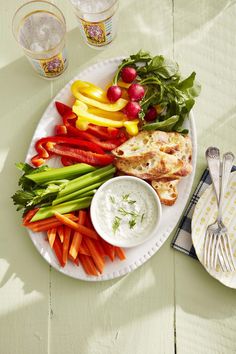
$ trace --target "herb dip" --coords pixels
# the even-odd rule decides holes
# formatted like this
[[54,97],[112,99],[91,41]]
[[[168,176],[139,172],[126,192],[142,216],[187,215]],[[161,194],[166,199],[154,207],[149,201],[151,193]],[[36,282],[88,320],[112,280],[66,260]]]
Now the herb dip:
[[93,199],[91,207],[91,215],[94,226],[100,236],[110,243],[117,246],[129,247],[137,245],[145,241],[152,235],[156,228],[160,218],[161,212],[161,208],[158,196],[149,184],[142,180],[135,177],[125,176],[114,178],[108,181],[101,186],[96,193]]

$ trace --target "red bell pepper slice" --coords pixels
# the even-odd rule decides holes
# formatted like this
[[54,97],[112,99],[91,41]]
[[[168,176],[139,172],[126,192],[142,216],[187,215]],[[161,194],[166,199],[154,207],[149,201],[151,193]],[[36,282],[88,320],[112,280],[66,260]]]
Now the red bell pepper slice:
[[95,166],[104,166],[109,164],[113,161],[114,157],[114,156],[106,154],[100,154],[89,151],[86,151],[79,149],[67,146],[62,146],[58,144],[50,142],[51,143],[47,143],[47,149],[52,153],[60,156],[64,156],[72,159],[78,162],[81,162],[89,164]]
[[55,134],[58,135],[67,135],[67,127],[64,125],[56,125],[55,128]]
[[55,103],[56,108],[58,112],[61,116],[62,117],[68,112],[72,111],[71,107],[68,106],[61,102],[57,101]]
[[119,130],[121,129],[110,127],[104,127],[91,124],[89,124],[87,131],[88,132],[99,138],[109,140],[109,139],[113,139],[119,136]]
[[75,128],[74,129],[76,130],[76,134],[77,136],[92,142],[96,144],[106,151],[110,151],[114,149],[121,144],[119,140],[118,139],[112,140],[101,141],[100,139],[91,134],[86,131],[81,131]]
[[48,158],[49,154],[46,148],[45,147],[48,142],[54,142],[58,144],[63,144],[72,145],[101,154],[105,153],[104,152],[101,148],[100,146],[99,146],[94,142],[85,141],[77,138],[69,137],[54,136],[50,136],[48,137],[42,138],[38,140],[35,144],[35,148],[37,152],[40,156],[44,158]]
[[[81,136],[81,133],[86,133],[82,136],[90,141],[96,142],[100,146],[104,149],[110,151],[121,144],[127,140],[126,135],[120,129],[111,127],[105,127],[97,126],[90,123],[86,132],[78,130],[75,126],[77,116],[70,107],[60,102],[56,102],[56,106],[59,113],[62,116],[64,125],[66,126],[68,134],[77,136]],[[99,139],[106,140],[110,140],[105,142]],[[90,134],[86,136],[85,134]]]
[[40,157],[39,155],[36,155],[31,158],[31,162],[35,167],[39,167],[44,164],[45,160],[45,159]]
[[75,128],[76,118],[77,120],[77,116],[72,110],[64,114],[63,117],[62,117],[64,125],[69,126],[74,126]]
[[82,140],[77,138],[57,136],[51,136],[43,138],[42,138],[38,140],[35,144],[35,150],[36,150],[38,154],[34,156],[31,160],[32,164],[37,167],[43,164],[50,156],[50,151],[46,148],[47,143],[51,142],[59,144],[62,144],[73,145],[83,149],[87,150],[100,154],[104,154],[104,150],[99,146],[96,143]]
[[61,158],[61,162],[63,166],[68,166],[72,165],[76,163],[73,159],[63,156]]

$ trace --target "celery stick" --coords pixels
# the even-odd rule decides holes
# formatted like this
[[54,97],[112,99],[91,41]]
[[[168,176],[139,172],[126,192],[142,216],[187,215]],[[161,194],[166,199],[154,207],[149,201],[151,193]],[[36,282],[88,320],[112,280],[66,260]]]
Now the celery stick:
[[[61,197],[57,197],[57,198],[53,200],[52,205],[56,205],[61,203],[64,202],[74,199],[78,198],[82,195],[87,193],[88,192],[97,188],[106,181],[109,179],[107,178],[108,179],[104,179],[104,180],[94,184],[92,184],[86,187],[74,192]],[[112,175],[111,176],[112,178]]]
[[96,170],[96,168],[87,164],[82,163],[78,163],[73,165],[59,168],[54,168],[47,171],[39,172],[32,173],[25,176],[27,178],[33,181],[38,184],[41,184],[52,180],[65,179],[71,179],[87,173]]
[[59,204],[55,206],[49,206],[40,208],[31,220],[32,222],[41,220],[53,216],[55,211],[57,211],[62,214],[69,213],[76,210],[83,209],[89,207],[90,203],[91,203],[92,197],[82,197],[84,198],[77,199],[64,203]]
[[81,196],[80,194],[80,198],[82,198],[92,196],[96,193],[97,189],[94,189],[89,191],[85,193],[84,192]]
[[92,184],[103,181],[108,176],[115,172],[116,168],[111,165],[110,165],[103,168],[101,168],[82,176],[75,179],[69,182],[68,183],[60,192],[59,190],[58,197],[59,197],[66,196],[64,195],[70,194],[82,188],[84,188]]

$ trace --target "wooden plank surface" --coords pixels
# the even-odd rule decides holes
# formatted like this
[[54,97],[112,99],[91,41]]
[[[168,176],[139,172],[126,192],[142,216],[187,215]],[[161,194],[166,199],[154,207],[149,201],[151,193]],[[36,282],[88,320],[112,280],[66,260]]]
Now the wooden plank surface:
[[[158,347],[161,353],[174,354],[174,329],[173,325],[174,311],[173,254],[169,255],[169,243],[167,243],[155,257],[144,266],[122,279],[94,284],[89,284],[64,277],[52,270],[52,309],[53,315],[50,322],[51,343],[50,354],[67,353],[96,354],[117,354],[121,352],[129,354],[143,354],[144,350],[149,354],[155,354]],[[96,51],[85,46],[81,40],[78,27],[68,34],[68,46],[70,53],[70,66],[63,79],[65,83],[85,67],[106,58],[124,55],[135,52],[142,48],[152,51],[161,52],[172,55],[173,42],[172,21],[172,5],[170,0],[159,2],[148,0],[141,14],[140,9],[140,2],[121,1],[119,30],[117,39],[110,47],[103,51]],[[59,80],[53,84],[54,95],[61,88]],[[156,12],[161,12],[164,16],[163,20],[156,21]],[[136,13],[135,18],[132,13]]]
[[15,167],[15,162],[24,160],[29,143],[38,121],[50,99],[50,88],[47,82],[34,75],[26,59],[22,57],[22,53],[17,46],[11,32],[11,19],[17,6],[17,2],[7,2],[1,1],[1,19],[0,23],[1,29],[1,38],[0,45],[1,59],[0,80],[1,86],[0,90],[1,112],[0,118],[1,124],[0,155],[0,182],[1,190],[0,207],[1,211],[0,216],[1,231],[0,236],[0,353],[9,354],[47,353],[48,349],[49,286],[50,282],[49,267],[36,250],[29,238],[26,230],[21,227],[21,216],[15,210],[10,197],[16,190],[18,177],[20,176]]
[[63,76],[52,82],[42,80],[35,75],[15,42],[11,32],[11,19],[16,8],[25,0],[7,2],[0,0],[1,12],[0,51],[1,113],[2,133],[0,141],[1,230],[0,237],[0,354],[69,354],[73,353],[86,354],[154,354],[158,353],[175,354],[230,354],[236,352],[236,302],[235,291],[227,288],[212,279],[196,261],[170,248],[171,236],[158,253],[143,266],[128,276],[112,281],[93,284],[70,279],[51,269],[35,249],[26,232],[20,225],[20,215],[16,213],[9,197],[16,191],[18,175],[13,163],[24,160],[32,135],[43,112],[53,97],[70,79],[87,66],[106,58],[131,54],[141,48],[173,57],[179,62],[181,70],[186,74],[195,69],[203,89],[194,111],[198,130],[198,166],[195,180],[196,184],[205,166],[204,151],[209,144],[217,144],[226,151],[235,148],[236,119],[235,98],[236,66],[236,41],[235,30],[236,6],[234,2],[220,0],[214,1],[172,0],[120,1],[120,18],[118,35],[115,42],[104,51],[96,51],[84,45],[69,1],[53,0],[64,12],[67,23],[67,46],[69,57],[69,67]]
[[[175,44],[174,48],[175,58],[187,72],[196,69],[198,78],[202,85],[202,92],[194,111],[198,134],[198,167],[195,180],[196,185],[205,166],[204,152],[209,145],[217,145],[225,152],[229,150],[236,152],[235,136],[236,132],[236,103],[235,98],[236,91],[235,87],[236,77],[236,36],[234,35],[236,28],[235,20],[236,12],[236,4],[229,1],[212,1],[174,0],[174,24]],[[232,354],[236,352],[236,300],[235,291],[225,287],[209,276],[198,262],[175,252],[175,272],[176,286],[175,290],[176,306],[176,326],[177,354],[217,354]]]

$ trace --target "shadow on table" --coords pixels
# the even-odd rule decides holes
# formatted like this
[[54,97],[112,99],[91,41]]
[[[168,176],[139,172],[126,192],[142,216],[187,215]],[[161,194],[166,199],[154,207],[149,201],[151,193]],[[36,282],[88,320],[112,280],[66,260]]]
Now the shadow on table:
[[[95,344],[99,337],[102,341],[98,343],[98,349],[103,350],[103,353],[118,353],[124,339],[126,343],[129,337],[129,329],[137,335],[137,343],[141,340],[143,334],[141,330],[145,327],[144,323],[155,323],[155,331],[152,327],[151,333],[157,332],[161,333],[164,322],[165,330],[165,334],[170,347],[174,347],[174,334],[173,324],[174,312],[174,290],[173,267],[173,254],[169,259],[165,256],[169,253],[169,242],[162,247],[158,253],[142,266],[133,272],[121,278],[109,281],[94,283],[76,281],[68,277],[61,278],[60,274],[52,269],[52,299],[51,303],[52,315],[52,322],[62,316],[64,323],[64,334],[68,338],[76,338],[76,344],[79,352],[85,354],[95,352]],[[54,338],[58,329],[57,325],[51,332]],[[160,320],[152,322],[156,314]],[[64,302],[75,306],[62,305]],[[60,291],[62,282],[64,291]],[[132,345],[137,349],[137,344]],[[62,334],[59,329],[58,335]]]
[[179,0],[174,2],[174,19],[175,39],[175,43],[181,40],[185,37],[188,36],[193,32],[198,31],[198,38],[200,38],[212,27],[219,16],[221,16],[224,11],[235,4],[235,2],[230,0],[220,0],[212,2],[209,2],[205,0],[195,0],[191,1],[187,0]]
[[[78,29],[76,28],[67,33],[67,48],[69,60],[69,67],[62,75],[55,79],[44,79],[38,76],[38,75],[31,66],[26,57],[23,56],[6,66],[0,69],[1,95],[1,115],[0,119],[3,119],[3,115],[13,110],[18,108],[26,102],[29,102],[35,96],[39,97],[38,102],[40,99],[40,95],[44,92],[48,93],[48,98],[45,105],[45,99],[44,100],[45,109],[47,103],[51,102],[51,84],[55,85],[58,89],[62,88],[65,84],[67,82],[85,66],[88,66],[90,62],[99,52],[90,48],[84,44],[79,36]],[[24,121],[24,117],[16,117],[18,121],[20,119]],[[37,102],[36,110],[39,103]]]
[[236,303],[235,290],[227,287],[222,284],[209,275],[202,265],[198,261],[184,255],[176,252],[175,260],[176,276],[176,306],[181,308],[184,312],[198,316],[204,319],[224,319],[234,317],[236,316]]
[[[52,85],[57,86],[58,90],[64,86],[64,80],[68,81],[76,73],[85,65],[89,65],[89,61],[97,55],[97,51],[92,50],[77,39],[77,28],[68,33],[67,46],[70,53],[70,66],[67,72],[56,80],[48,81],[41,78],[36,75],[24,56],[6,66],[0,70],[1,93],[1,114],[0,118],[1,128],[0,151],[1,163],[0,161],[1,209],[1,236],[0,258],[4,260],[9,264],[8,269],[1,281],[1,286],[4,286],[9,280],[14,273],[24,282],[25,293],[29,292],[33,290],[40,290],[40,285],[37,278],[32,277],[32,269],[29,265],[37,266],[37,262],[34,263],[35,258],[41,258],[28,238],[26,230],[20,227],[20,214],[15,212],[15,208],[10,197],[17,190],[17,182],[20,175],[15,168],[15,163],[24,160],[31,138],[41,116],[52,98]],[[42,260],[42,264],[40,261],[40,267],[48,269],[47,264]]]

